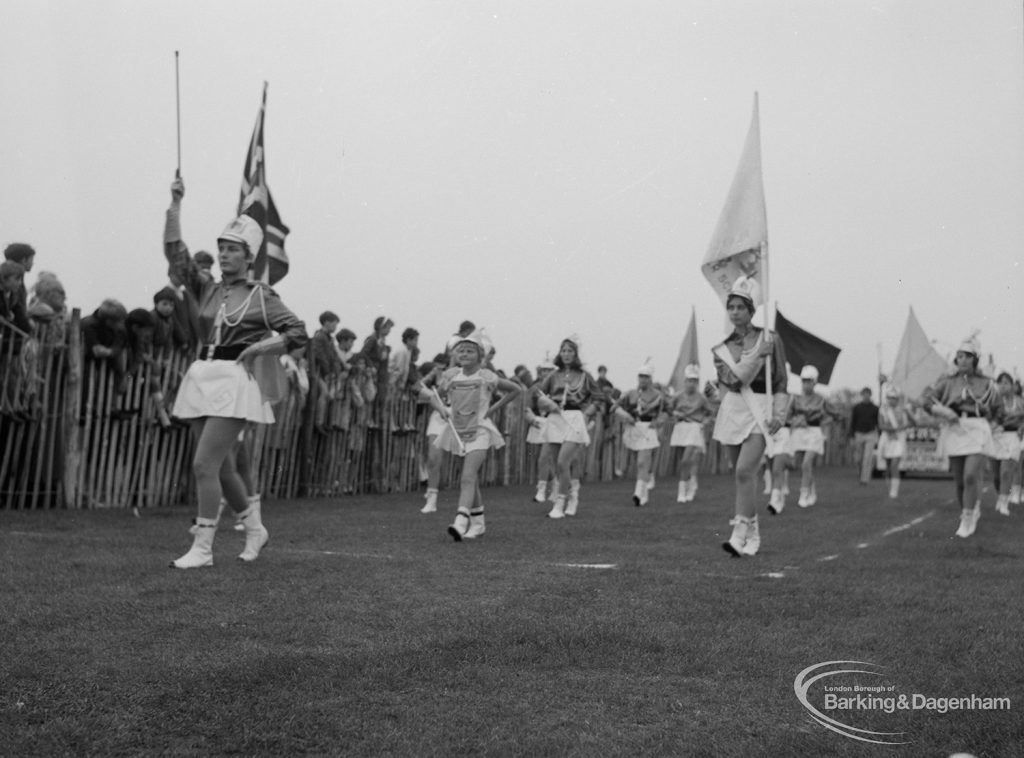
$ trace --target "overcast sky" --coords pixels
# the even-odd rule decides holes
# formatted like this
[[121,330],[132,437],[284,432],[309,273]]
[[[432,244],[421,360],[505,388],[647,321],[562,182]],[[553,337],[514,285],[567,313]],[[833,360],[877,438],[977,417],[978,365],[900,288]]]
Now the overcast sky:
[[267,178],[290,235],[291,272],[276,289],[313,331],[319,311],[330,307],[362,339],[380,313],[420,330],[424,359],[437,352],[464,317],[488,327],[502,368],[537,363],[569,333],[579,333],[588,368],[604,362],[617,385],[634,385],[636,369],[649,355],[666,381],[695,307],[704,374],[711,376],[710,347],[724,336],[724,312],[699,269],[743,147],[755,90],[759,93],[773,298],[788,319],[843,348],[831,387],[874,385],[880,345],[885,369],[891,367],[910,306],[944,354],[975,328],[999,366],[1024,371],[1022,245],[1024,238],[1024,35],[1021,0],[664,0],[320,2],[53,2],[0,0],[4,21],[0,30],[0,145],[0,244],[25,240],[37,247],[37,268],[60,274],[72,304],[89,313],[108,295],[141,307],[167,282],[160,237],[176,161],[174,50],[180,50],[182,171],[185,181],[184,236],[192,250],[209,248],[232,215],[263,82],[269,81],[266,139]]

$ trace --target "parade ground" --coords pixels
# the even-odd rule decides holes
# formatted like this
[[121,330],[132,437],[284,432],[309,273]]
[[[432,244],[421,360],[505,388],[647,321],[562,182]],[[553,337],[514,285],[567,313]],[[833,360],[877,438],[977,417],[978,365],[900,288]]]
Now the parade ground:
[[[527,487],[485,489],[487,534],[478,540],[454,543],[445,532],[455,512],[455,492],[443,491],[438,514],[420,514],[420,494],[266,502],[263,511],[271,542],[254,564],[240,563],[243,534],[221,525],[212,568],[175,572],[166,563],[188,548],[190,509],[59,511],[0,511],[3,654],[0,658],[0,756],[233,755],[923,756],[1024,754],[1024,643],[1020,575],[1024,553],[1024,507],[1008,518],[995,515],[989,489],[975,536],[957,539],[958,512],[950,479],[905,480],[898,500],[887,499],[884,481],[859,487],[853,470],[822,469],[816,506],[799,509],[794,492],[778,517],[760,510],[762,549],[755,558],[731,559],[720,545],[729,536],[733,488],[730,476],[703,477],[696,503],[676,504],[675,481],[659,481],[644,509],[631,506],[632,481],[585,484],[578,516],[552,521]],[[858,669],[880,685],[857,703],[858,688],[815,681],[801,698],[795,686],[818,664]]]

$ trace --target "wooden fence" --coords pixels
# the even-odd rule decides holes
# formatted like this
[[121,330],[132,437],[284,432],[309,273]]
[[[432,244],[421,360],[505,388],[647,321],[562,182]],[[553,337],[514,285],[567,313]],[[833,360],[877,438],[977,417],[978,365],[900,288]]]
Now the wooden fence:
[[[108,362],[84,357],[77,309],[68,322],[33,327],[30,336],[0,326],[0,508],[148,508],[186,503],[195,499],[191,465],[194,444],[189,427],[166,416],[190,358],[180,352],[142,365],[123,377]],[[292,372],[289,395],[274,407],[277,424],[248,427],[246,438],[261,492],[268,498],[335,497],[356,493],[404,492],[419,489],[429,408],[406,392],[392,392],[361,373],[329,381]],[[507,444],[490,454],[481,475],[483,485],[517,485],[536,482],[538,447],[525,444],[527,427],[521,398],[507,405],[495,420]],[[622,447],[619,420],[599,418],[587,457],[584,479],[605,481],[635,475],[635,457]],[[823,465],[849,465],[851,455],[842,429],[831,427]],[[670,479],[677,469],[679,452],[667,446],[668,429],[656,458],[656,474]],[[729,465],[719,446],[711,441],[700,468],[704,473],[728,471]],[[458,484],[459,459],[448,455],[442,468],[442,488]]]

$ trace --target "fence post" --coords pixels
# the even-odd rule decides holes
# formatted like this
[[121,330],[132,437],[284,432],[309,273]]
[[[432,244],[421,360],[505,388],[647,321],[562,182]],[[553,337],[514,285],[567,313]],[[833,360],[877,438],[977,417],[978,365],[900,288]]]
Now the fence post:
[[81,403],[82,369],[83,365],[80,324],[81,309],[75,308],[71,311],[71,316],[67,332],[68,337],[67,370],[64,390],[65,396],[65,408],[63,430],[66,455],[63,476],[63,499],[65,508],[77,508],[80,504],[80,494],[77,489],[81,459],[79,421]]

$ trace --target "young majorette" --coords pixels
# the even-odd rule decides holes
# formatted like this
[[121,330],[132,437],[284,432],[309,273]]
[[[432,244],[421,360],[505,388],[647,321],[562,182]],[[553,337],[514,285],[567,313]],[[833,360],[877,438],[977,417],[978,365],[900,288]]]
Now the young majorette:
[[[479,487],[479,471],[490,449],[504,447],[504,441],[495,424],[488,416],[517,396],[521,390],[520,384],[499,376],[482,365],[491,343],[480,329],[463,337],[454,345],[453,354],[456,366],[445,371],[439,382],[439,390],[449,399],[450,407],[444,405],[436,393],[430,393],[431,403],[447,423],[433,444],[463,458],[458,509],[454,521],[447,531],[455,541],[481,537],[485,532],[484,508]],[[497,392],[504,393],[495,403],[491,402]]]
[[[446,420],[435,408],[431,413],[428,421],[424,451],[426,459],[423,469],[426,475],[425,503],[420,512],[426,514],[436,512],[442,461],[444,451],[435,444],[437,438],[446,427]],[[421,397],[430,401],[436,393],[437,387],[443,373],[447,369],[450,356],[448,352],[435,356],[431,370],[421,379],[419,390]]]
[[[766,438],[781,429],[788,400],[786,393],[785,353],[781,338],[751,324],[759,296],[757,282],[741,276],[733,284],[726,301],[727,316],[735,328],[725,341],[713,348],[719,382],[725,390],[715,423],[713,438],[723,444],[733,463],[736,487],[735,516],[732,520],[733,532],[722,548],[734,556],[755,555],[760,547],[759,526],[755,512],[757,492],[757,470],[766,446]],[[770,355],[772,363],[771,386],[767,382],[766,359]]]
[[712,415],[712,408],[706,396],[699,391],[700,368],[696,363],[685,366],[683,388],[669,401],[668,409],[675,422],[670,441],[670,447],[682,447],[677,502],[683,503],[694,501],[698,486],[697,473],[701,459],[706,450],[704,427]]
[[988,420],[996,415],[1001,402],[994,381],[979,370],[980,345],[973,335],[961,344],[956,354],[954,372],[943,375],[930,387],[925,390],[921,400],[925,410],[943,421],[938,442],[938,453],[948,457],[954,479],[957,501],[961,506],[960,523],[955,536],[966,538],[974,535],[980,515],[980,482],[986,458],[993,450],[992,431]]
[[[543,503],[548,499],[547,488],[548,480],[554,476],[555,472],[554,458],[551,444],[546,441],[547,412],[542,412],[538,405],[540,384],[546,376],[555,370],[555,366],[547,356],[543,362],[537,366],[537,380],[528,390],[529,394],[525,407],[524,414],[529,425],[526,438],[526,444],[539,447],[537,466],[537,479],[536,492],[533,500],[537,503]],[[557,496],[557,479],[555,479],[551,491],[552,498]]]
[[1010,515],[1009,504],[1020,502],[1020,484],[1016,482],[1019,475],[1022,446],[1021,430],[1024,425],[1024,400],[1017,392],[1015,381],[1009,373],[1004,371],[997,376],[997,383],[1001,404],[993,419],[993,432],[995,451],[993,462],[997,474],[998,488],[996,511],[1005,517]]
[[589,424],[598,411],[603,396],[600,387],[589,373],[584,370],[579,355],[580,339],[574,335],[562,341],[555,363],[556,369],[539,384],[539,408],[548,413],[546,428],[546,440],[553,446],[559,489],[548,517],[556,519],[574,515],[578,507],[581,483],[579,478],[580,456],[590,443]]
[[906,454],[907,431],[913,424],[912,418],[901,399],[900,392],[895,386],[891,384],[885,388],[883,404],[879,410],[878,426],[881,432],[878,444],[879,455],[886,463],[886,469],[889,480],[889,496],[892,500],[898,497],[900,482],[900,465],[902,457]]
[[801,483],[798,503],[799,507],[811,507],[817,502],[817,495],[814,474],[814,464],[817,457],[824,454],[824,435],[822,431],[822,425],[830,414],[824,397],[815,392],[815,386],[819,377],[819,373],[815,366],[805,365],[800,372],[802,392],[792,397],[786,425],[790,429],[789,440],[789,450],[793,457],[793,467],[801,469]]
[[637,477],[632,500],[635,507],[645,506],[649,500],[648,493],[653,472],[652,464],[654,451],[660,448],[659,429],[665,417],[666,401],[664,394],[653,385],[654,368],[649,358],[638,370],[638,387],[623,393],[614,405],[614,413],[623,420],[623,443],[626,448],[637,453]]

